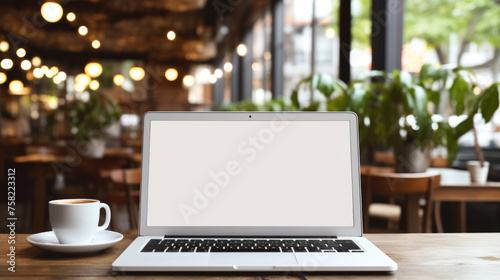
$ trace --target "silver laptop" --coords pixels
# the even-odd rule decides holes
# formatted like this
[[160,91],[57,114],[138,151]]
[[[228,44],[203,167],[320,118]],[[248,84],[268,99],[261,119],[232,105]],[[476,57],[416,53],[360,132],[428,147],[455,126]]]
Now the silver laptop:
[[362,236],[362,224],[357,117],[351,112],[149,112],[144,115],[139,235],[111,266],[116,271],[396,271],[397,264]]

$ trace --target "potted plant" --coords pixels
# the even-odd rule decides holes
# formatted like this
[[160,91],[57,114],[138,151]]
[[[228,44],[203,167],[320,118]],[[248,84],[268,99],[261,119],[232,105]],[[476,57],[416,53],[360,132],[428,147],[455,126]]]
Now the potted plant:
[[102,157],[105,146],[105,130],[115,121],[119,120],[121,113],[120,109],[115,99],[111,96],[104,93],[90,92],[88,100],[81,99],[81,94],[77,94],[71,102],[68,102],[65,108],[65,118],[69,127],[72,136],[76,142],[78,152],[85,156],[94,157]]
[[[395,169],[399,172],[424,172],[429,164],[430,153],[433,146],[435,132],[432,128],[432,118],[427,108],[429,99],[427,91],[415,82],[413,77],[407,71],[395,70],[391,73],[379,71],[369,71],[359,79],[352,82],[348,85],[340,81],[331,80],[323,75],[317,74],[303,80],[298,84],[291,96],[295,106],[300,107],[298,100],[298,94],[300,87],[307,85],[324,96],[327,110],[349,110],[358,113],[360,140],[362,152],[367,149],[369,154],[374,146],[381,143],[387,148],[394,148],[396,163]],[[320,109],[320,100],[310,104],[307,109],[312,107]]]
[[447,146],[450,160],[454,158],[459,149],[457,141],[461,136],[470,131],[472,131],[474,142],[475,152],[477,157],[477,161],[467,161],[467,167],[470,173],[472,182],[486,182],[490,163],[485,161],[478,139],[476,123],[481,120],[487,123],[491,120],[495,112],[499,106],[499,83],[494,83],[485,89],[481,89],[473,72],[469,69],[458,67],[450,71],[454,77],[453,82],[449,90],[449,98],[450,106],[456,115],[467,114],[467,117],[455,127],[450,127],[448,123],[443,124],[445,135],[445,142]]

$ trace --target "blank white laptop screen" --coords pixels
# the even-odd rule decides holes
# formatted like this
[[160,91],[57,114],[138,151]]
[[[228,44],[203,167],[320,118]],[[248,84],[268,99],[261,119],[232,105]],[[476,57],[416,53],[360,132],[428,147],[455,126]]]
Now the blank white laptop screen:
[[150,135],[149,174],[147,216],[147,226],[309,226],[327,227],[338,226],[353,227],[353,207],[349,121],[152,121]]

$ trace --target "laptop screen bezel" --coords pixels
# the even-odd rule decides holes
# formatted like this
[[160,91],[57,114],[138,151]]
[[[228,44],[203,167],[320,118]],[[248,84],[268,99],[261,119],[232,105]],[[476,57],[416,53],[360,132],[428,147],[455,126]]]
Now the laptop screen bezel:
[[142,171],[149,170],[150,138],[152,121],[271,121],[275,120],[292,121],[349,121],[349,127],[351,152],[353,223],[353,227],[317,227],[283,226],[275,227],[263,226],[259,227],[239,226],[219,226],[215,227],[205,226],[147,226],[148,196],[148,172],[141,172],[139,231],[139,236],[158,236],[162,235],[173,236],[362,236],[361,192],[360,181],[359,140],[358,134],[357,115],[352,112],[164,112],[156,111],[145,113],[143,120]]

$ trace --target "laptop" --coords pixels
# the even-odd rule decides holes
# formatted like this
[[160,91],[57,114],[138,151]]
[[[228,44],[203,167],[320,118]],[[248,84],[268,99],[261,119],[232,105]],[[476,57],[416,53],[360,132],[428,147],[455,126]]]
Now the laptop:
[[375,246],[362,236],[362,221],[357,116],[350,112],[149,112],[144,115],[139,235],[112,264],[113,271],[396,271],[398,265]]

